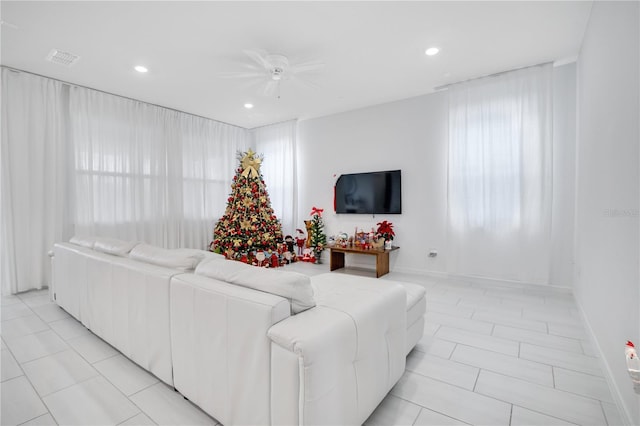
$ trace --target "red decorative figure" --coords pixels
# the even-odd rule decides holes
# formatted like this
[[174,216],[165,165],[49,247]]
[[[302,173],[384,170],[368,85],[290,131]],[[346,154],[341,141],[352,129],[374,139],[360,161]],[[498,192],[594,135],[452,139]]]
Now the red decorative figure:
[[306,238],[304,232],[300,229],[296,229],[296,237],[295,241],[298,248],[298,256],[302,256],[303,254],[303,249],[305,245],[306,241]]

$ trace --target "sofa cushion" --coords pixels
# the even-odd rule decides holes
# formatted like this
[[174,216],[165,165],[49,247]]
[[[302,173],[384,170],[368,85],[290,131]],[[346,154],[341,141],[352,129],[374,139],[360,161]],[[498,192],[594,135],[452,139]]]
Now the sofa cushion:
[[114,255],[123,257],[127,256],[132,249],[137,245],[141,243],[133,241],[126,241],[113,238],[108,238],[98,237],[95,241],[94,249],[101,252]]
[[130,258],[136,260],[156,265],[183,271],[191,271],[203,260],[205,256],[203,251],[194,249],[167,249],[143,243],[135,246],[129,254]]
[[94,247],[96,238],[91,236],[79,235],[75,235],[68,241],[71,243],[80,246],[93,249]]
[[309,277],[295,272],[261,268],[234,261],[214,259],[201,262],[196,269],[195,274],[207,276],[212,278],[280,296],[289,300],[292,314],[296,314],[315,306],[314,292]]

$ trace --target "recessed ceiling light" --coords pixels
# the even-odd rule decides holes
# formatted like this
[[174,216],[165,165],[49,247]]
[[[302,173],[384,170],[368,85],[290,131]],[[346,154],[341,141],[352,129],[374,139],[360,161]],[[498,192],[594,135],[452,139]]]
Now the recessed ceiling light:
[[250,103],[245,103],[244,106],[246,109],[250,109],[254,107],[254,105]]
[[148,72],[148,69],[146,67],[139,65],[134,67],[135,70],[140,73],[144,73]]
[[439,53],[439,48],[435,47],[430,47],[432,48],[428,48],[425,52],[426,55],[431,56],[435,55]]

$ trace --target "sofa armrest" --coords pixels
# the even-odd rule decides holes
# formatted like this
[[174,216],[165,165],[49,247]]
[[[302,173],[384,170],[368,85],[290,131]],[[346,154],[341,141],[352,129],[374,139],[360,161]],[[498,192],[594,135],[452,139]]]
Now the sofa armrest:
[[[389,286],[376,292],[356,292],[362,298],[356,303],[336,303],[331,306],[320,305],[273,325],[267,333],[272,342],[271,358],[272,372],[271,424],[326,424],[357,425],[362,424],[401,376],[405,369],[406,310],[406,294],[400,286]],[[345,286],[343,302],[349,299],[349,292]]]
[[356,331],[353,325],[353,320],[345,313],[329,308],[320,306],[291,317],[272,326],[268,331],[268,335],[271,340],[283,348],[303,358],[306,365],[311,365],[317,360],[324,360],[328,356],[336,356],[339,352],[344,357],[352,357],[356,350]]

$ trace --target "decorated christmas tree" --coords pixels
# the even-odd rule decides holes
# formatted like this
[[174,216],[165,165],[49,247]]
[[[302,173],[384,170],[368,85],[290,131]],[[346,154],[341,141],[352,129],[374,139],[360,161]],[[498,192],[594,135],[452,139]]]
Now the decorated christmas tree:
[[315,253],[318,263],[320,260],[320,255],[326,245],[326,236],[324,233],[324,225],[323,221],[322,216],[323,209],[319,209],[313,206],[311,213],[312,218],[311,222],[311,226],[309,228],[309,238],[310,246]]
[[283,239],[281,225],[274,213],[260,169],[262,158],[251,150],[238,154],[239,166],[233,179],[225,213],[216,224],[214,231],[213,250],[224,255],[230,259],[240,260],[254,257],[256,252],[277,251],[278,245]]

